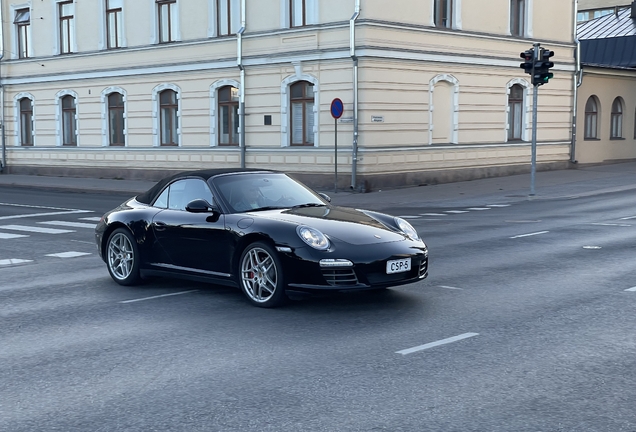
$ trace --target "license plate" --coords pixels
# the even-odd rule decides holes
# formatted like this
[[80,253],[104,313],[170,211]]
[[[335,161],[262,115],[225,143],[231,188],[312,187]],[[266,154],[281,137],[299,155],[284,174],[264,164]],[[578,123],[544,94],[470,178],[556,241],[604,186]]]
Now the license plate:
[[407,258],[405,259],[393,260],[387,261],[386,270],[387,274],[399,273],[409,271],[411,268],[411,258]]

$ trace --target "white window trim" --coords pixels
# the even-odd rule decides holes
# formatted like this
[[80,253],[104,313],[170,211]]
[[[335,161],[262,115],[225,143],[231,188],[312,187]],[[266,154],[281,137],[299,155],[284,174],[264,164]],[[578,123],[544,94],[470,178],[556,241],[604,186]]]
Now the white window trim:
[[35,139],[36,133],[35,124],[36,120],[35,111],[35,99],[32,94],[26,92],[22,92],[14,95],[14,111],[16,128],[15,143],[15,147],[21,147],[21,143],[20,141],[22,129],[21,121],[20,100],[24,98],[27,98],[31,100],[32,108],[32,136],[33,146],[35,146]]
[[170,89],[176,92],[178,108],[177,109],[177,127],[178,147],[182,147],[181,126],[182,107],[181,100],[181,89],[176,85],[168,83],[157,85],[153,90],[152,95],[152,103],[153,109],[152,113],[153,121],[153,146],[158,148],[161,147],[161,140],[159,128],[159,93],[166,89]]
[[[99,0],[100,4],[101,11],[100,28],[100,40],[97,47],[101,50],[105,50],[108,49],[108,43],[107,36],[108,38],[107,26],[106,0]],[[126,27],[125,22],[126,10],[125,5],[122,8],[121,22],[122,48],[127,46]]]
[[531,90],[533,86],[525,79],[516,78],[509,81],[506,86],[505,117],[504,142],[508,142],[508,132],[510,128],[509,117],[509,99],[511,88],[517,84],[523,87],[523,99],[522,126],[521,140],[525,142],[529,142],[529,128],[531,128],[531,123],[532,105],[531,107],[532,95]]
[[[151,4],[150,5],[152,9],[150,16],[154,17],[152,27],[150,43],[153,44],[160,44],[159,35],[158,10],[156,0],[150,0]],[[177,0],[175,8],[177,12],[173,18],[174,29],[174,33],[175,37],[173,41],[181,41],[180,18],[180,2],[181,1]]]
[[[30,2],[26,3],[18,4],[14,5],[10,5],[10,14],[11,24],[13,27],[12,33],[13,37],[12,43],[11,56],[12,59],[19,59],[19,50],[18,41],[19,39],[17,30],[17,26],[13,23],[15,19],[15,14],[17,10],[26,9],[28,8],[32,14],[33,10]],[[30,19],[30,23],[27,30],[28,36],[28,42],[27,53],[28,57],[33,57],[33,52],[32,47],[33,43],[32,34],[32,19]]]
[[[451,27],[452,29],[461,30],[462,28],[462,20],[461,16],[462,6],[462,0],[452,0],[453,13]],[[431,12],[430,16],[431,18],[429,24],[430,26],[435,27],[435,6],[436,0],[431,0]]]
[[[53,6],[54,10],[52,16],[56,17],[56,34],[54,46],[54,50],[53,55],[62,55],[60,42],[61,34],[59,7],[59,4],[69,0],[54,0]],[[77,17],[76,10],[75,6],[76,4],[75,0],[72,0],[73,4],[73,12],[74,28],[75,32],[72,36],[71,52],[70,54],[78,52],[77,39]]]
[[[240,90],[240,84],[238,81],[227,79],[217,81],[210,86],[210,147],[218,147],[217,133],[218,121],[218,89],[227,86],[232,86]],[[239,116],[239,142],[241,142],[240,132],[242,129],[240,124],[243,116]]]
[[[306,0],[306,26],[314,25],[319,23],[319,0]],[[280,15],[281,23],[280,28],[287,29],[291,28],[290,5],[290,0],[280,0]]]
[[313,84],[314,96],[314,105],[313,109],[314,119],[314,148],[319,147],[320,104],[319,93],[319,82],[317,78],[307,74],[303,74],[298,71],[296,75],[288,77],[282,81],[281,86],[281,147],[291,147],[291,141],[289,133],[289,116],[290,94],[290,89],[291,85],[299,81],[306,81]]
[[111,86],[103,90],[101,94],[102,118],[102,147],[110,147],[109,136],[109,115],[108,96],[113,93],[119,93],[123,96],[124,110],[123,117],[124,115],[124,147],[128,147],[127,130],[128,130],[127,113],[127,92],[120,87]]
[[[524,33],[522,36],[526,38],[533,38],[533,30],[532,26],[533,18],[533,0],[525,0],[524,5],[525,9],[524,14],[525,21],[524,26]],[[512,29],[510,23],[511,14],[512,14],[511,8],[510,1],[508,1],[509,10],[508,17],[508,27],[507,34],[512,35]]]
[[208,37],[216,37],[218,33],[217,28],[217,0],[208,0],[208,29],[207,31]]
[[459,81],[453,75],[447,74],[441,74],[434,77],[429,83],[429,145],[433,145],[433,134],[434,126],[433,122],[434,104],[434,89],[436,84],[441,81],[445,81],[453,85],[452,104],[453,113],[451,121],[452,125],[451,144],[458,144],[459,114]]
[[79,120],[79,101],[77,93],[71,90],[61,90],[56,95],[56,104],[57,108],[56,113],[56,146],[61,147],[63,146],[62,139],[62,108],[61,99],[65,96],[70,95],[74,97],[75,101],[75,121],[76,129],[75,131],[77,147],[80,147]]

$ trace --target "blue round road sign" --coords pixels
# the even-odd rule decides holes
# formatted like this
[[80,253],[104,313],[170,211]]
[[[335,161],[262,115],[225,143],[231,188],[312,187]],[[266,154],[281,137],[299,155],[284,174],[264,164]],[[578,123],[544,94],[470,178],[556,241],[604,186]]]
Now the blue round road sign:
[[330,107],[331,114],[334,119],[338,119],[343,115],[344,109],[344,105],[340,98],[334,98],[331,104],[331,109]]

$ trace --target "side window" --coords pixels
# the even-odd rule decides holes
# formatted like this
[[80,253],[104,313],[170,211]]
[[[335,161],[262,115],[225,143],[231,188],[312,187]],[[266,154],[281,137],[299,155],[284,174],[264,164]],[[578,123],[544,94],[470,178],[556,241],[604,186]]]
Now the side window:
[[[196,199],[204,199],[211,204],[214,202],[213,196],[206,182],[200,179],[186,179],[177,181],[170,185],[168,192],[167,208],[177,210],[185,210],[188,203]],[[163,193],[157,200],[157,202],[162,198]]]
[[168,204],[169,188],[166,188],[155,201],[153,205],[154,207],[166,209],[168,206]]

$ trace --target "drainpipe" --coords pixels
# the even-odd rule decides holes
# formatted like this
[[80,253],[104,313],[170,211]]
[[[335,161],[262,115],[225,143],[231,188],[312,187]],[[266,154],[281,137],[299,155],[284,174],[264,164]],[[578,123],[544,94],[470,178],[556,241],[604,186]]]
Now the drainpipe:
[[358,158],[358,139],[359,135],[358,120],[358,59],[356,54],[355,37],[355,24],[360,14],[360,0],[355,0],[355,10],[350,20],[350,55],[353,61],[353,124],[354,128],[353,133],[352,160],[352,168],[351,189],[355,191],[356,187],[357,166]]
[[240,71],[239,107],[239,128],[240,144],[241,153],[240,158],[241,168],[245,168],[246,164],[245,125],[245,69],[242,62],[243,46],[243,36],[246,26],[246,11],[245,6],[246,0],[241,0],[241,27],[237,33],[237,65]]
[[572,134],[571,138],[570,161],[572,163],[577,163],[576,156],[577,121],[578,109],[578,89],[582,83],[581,55],[580,42],[578,39],[577,23],[578,7],[578,1],[574,1],[574,41],[576,45],[575,50],[575,71],[573,77],[573,100],[572,123]]
[[[0,67],[0,128],[2,152],[2,159],[0,162],[0,173],[3,173],[6,166],[6,147],[5,126],[4,105],[5,93],[5,89],[1,79],[1,64]],[[4,56],[4,31],[3,8],[2,0],[0,0],[0,62]]]

